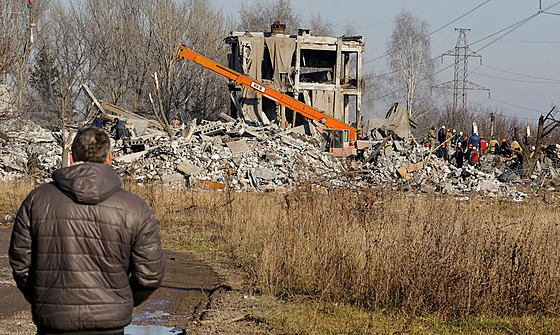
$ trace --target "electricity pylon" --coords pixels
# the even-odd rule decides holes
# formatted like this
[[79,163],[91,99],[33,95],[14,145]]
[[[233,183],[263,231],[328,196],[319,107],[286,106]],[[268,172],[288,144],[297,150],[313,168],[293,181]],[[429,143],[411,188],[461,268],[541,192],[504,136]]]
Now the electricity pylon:
[[453,110],[454,116],[460,107],[465,112],[467,104],[467,90],[485,90],[490,91],[490,89],[479,85],[472,82],[467,79],[468,73],[468,57],[476,57],[481,58],[481,56],[469,48],[467,41],[466,33],[471,29],[455,28],[456,31],[459,31],[459,36],[457,42],[456,47],[442,54],[442,56],[455,56],[454,75],[454,80],[440,84],[435,87],[442,88],[454,88]]

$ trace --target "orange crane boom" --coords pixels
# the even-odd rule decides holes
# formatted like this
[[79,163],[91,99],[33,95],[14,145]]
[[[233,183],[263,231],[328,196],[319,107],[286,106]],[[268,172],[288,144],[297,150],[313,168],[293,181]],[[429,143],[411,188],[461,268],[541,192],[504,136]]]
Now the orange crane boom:
[[245,75],[239,73],[207,58],[189,49],[185,45],[180,45],[175,58],[176,61],[181,61],[186,58],[195,62],[233,81],[237,84],[252,90],[294,111],[299,113],[306,118],[314,120],[330,128],[337,129],[347,129],[349,132],[349,140],[357,140],[357,129],[345,123],[323,113],[287,95],[273,89]]

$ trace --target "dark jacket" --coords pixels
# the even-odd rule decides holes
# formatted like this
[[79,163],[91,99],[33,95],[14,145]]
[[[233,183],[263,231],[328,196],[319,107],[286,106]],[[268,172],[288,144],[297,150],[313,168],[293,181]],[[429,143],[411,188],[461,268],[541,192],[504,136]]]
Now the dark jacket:
[[115,171],[108,165],[96,163],[83,163],[57,170],[53,175],[53,182],[40,186],[31,192],[21,206],[16,217],[9,251],[10,261],[17,286],[32,305],[33,320],[41,332],[75,332],[91,330],[121,330],[131,322],[132,308],[146,299],[160,284],[163,276],[165,260],[161,245],[159,231],[150,208],[141,198],[121,188],[121,183]]
[[471,145],[472,143],[472,147],[477,149],[480,150],[481,148],[481,141],[479,136],[474,134],[469,138],[468,145]]
[[441,128],[440,128],[438,132],[438,140],[441,144],[442,143],[446,140],[446,133],[445,129]]

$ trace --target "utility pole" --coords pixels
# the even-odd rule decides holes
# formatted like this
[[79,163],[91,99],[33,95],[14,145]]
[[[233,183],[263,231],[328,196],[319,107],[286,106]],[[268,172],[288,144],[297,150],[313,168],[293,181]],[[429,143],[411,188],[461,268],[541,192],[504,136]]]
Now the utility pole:
[[28,0],[28,1],[27,5],[29,14],[28,15],[28,38],[29,46],[31,46],[34,42],[34,29],[36,25],[35,20],[35,16],[33,10],[33,4],[34,0]]
[[468,73],[468,57],[476,57],[480,58],[482,56],[471,50],[468,44],[466,34],[471,29],[455,28],[456,31],[459,31],[459,36],[455,48],[443,53],[442,56],[455,56],[454,75],[454,80],[440,84],[435,87],[451,89],[450,88],[454,89],[453,106],[453,115],[457,115],[458,110],[466,111],[467,103],[467,90],[483,90],[490,91],[490,89],[471,82],[467,79]]
[[17,110],[20,111],[23,109],[23,95],[26,78],[25,74],[28,64],[29,57],[33,46],[34,38],[34,34],[33,30],[36,25],[33,5],[34,0],[27,0],[28,16],[28,22],[26,34],[26,39],[23,43],[23,54],[22,58],[20,62],[19,71],[19,85],[17,105]]
[[490,115],[491,119],[490,134],[490,135],[491,140],[494,136],[494,130],[495,118],[494,113],[491,113]]

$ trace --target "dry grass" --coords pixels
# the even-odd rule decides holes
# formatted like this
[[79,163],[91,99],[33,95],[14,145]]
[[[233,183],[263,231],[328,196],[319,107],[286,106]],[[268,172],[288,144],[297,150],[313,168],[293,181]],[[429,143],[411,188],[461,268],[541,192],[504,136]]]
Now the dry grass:
[[[283,194],[277,193],[262,194],[175,190],[154,185],[146,187],[127,185],[129,189],[146,199],[156,214],[167,247],[199,250],[216,257],[225,257],[235,266],[247,272],[258,289],[282,297],[309,296],[319,301],[353,305],[373,310],[399,311],[408,316],[434,314],[456,318],[472,315],[503,316],[557,316],[560,305],[560,202],[535,200],[518,203],[505,200],[482,200],[458,201],[453,198],[381,193],[374,190],[360,193],[342,190],[321,193],[313,190],[301,190]],[[29,188],[20,190],[17,186],[3,187],[0,204],[14,213]]]
[[249,273],[260,290],[280,296],[308,295],[324,301],[347,303],[373,309],[399,310],[411,315],[435,312],[452,316],[478,315],[515,316],[531,314],[557,315],[560,304],[560,231],[558,227],[560,213],[558,204],[536,201],[516,202],[479,200],[459,201],[452,198],[367,192],[358,193],[342,190],[323,193],[310,190],[279,194],[178,191],[155,188],[136,190],[150,201],[160,220],[163,234],[176,245],[206,245],[206,249],[226,257]]

